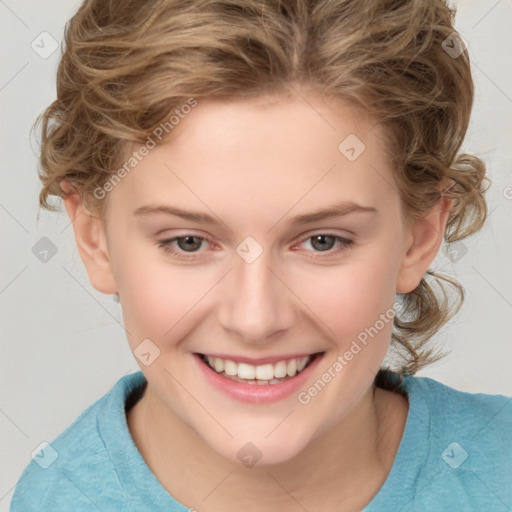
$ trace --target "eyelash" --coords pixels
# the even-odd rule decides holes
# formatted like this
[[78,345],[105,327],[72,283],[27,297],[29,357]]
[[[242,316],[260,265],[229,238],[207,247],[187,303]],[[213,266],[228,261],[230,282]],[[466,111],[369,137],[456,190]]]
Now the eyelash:
[[[191,234],[187,234],[185,235],[157,241],[158,245],[163,251],[183,260],[193,260],[197,258],[196,253],[187,253],[183,251],[176,251],[171,245],[172,242],[189,237],[192,237],[199,240],[211,243],[211,241],[207,238],[202,236]],[[327,236],[332,237],[342,245],[335,249],[331,249],[324,251],[313,251],[319,253],[326,253],[330,256],[336,255],[352,246],[353,242],[354,241],[328,232],[320,232],[309,236],[302,240],[298,245],[317,236]],[[316,256],[313,258],[324,258],[321,256]],[[190,254],[190,256],[184,256],[184,254]]]

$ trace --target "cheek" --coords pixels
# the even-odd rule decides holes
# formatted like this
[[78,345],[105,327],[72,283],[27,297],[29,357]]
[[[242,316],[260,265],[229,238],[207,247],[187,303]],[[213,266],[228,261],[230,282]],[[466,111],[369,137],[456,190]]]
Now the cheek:
[[[378,251],[379,257],[367,258],[334,268],[325,268],[320,270],[315,277],[301,282],[298,294],[320,320],[325,329],[326,336],[340,340],[340,343],[357,337],[364,329],[374,325],[383,313],[391,317],[393,306],[395,302],[395,290],[393,277],[395,272],[392,255],[386,259],[382,257],[382,252]],[[387,321],[382,331],[384,337],[391,332],[392,322]]]
[[143,339],[148,338],[154,340],[157,344],[167,343],[169,339],[179,339],[179,334],[189,321],[202,298],[211,286],[209,277],[196,268],[166,264],[161,258],[157,261],[141,263],[142,259],[133,258],[125,263],[119,286],[124,322],[132,349]]

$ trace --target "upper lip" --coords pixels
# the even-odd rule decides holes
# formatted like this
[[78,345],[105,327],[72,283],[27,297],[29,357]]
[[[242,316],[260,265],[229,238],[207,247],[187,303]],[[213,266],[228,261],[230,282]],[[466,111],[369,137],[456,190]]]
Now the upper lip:
[[238,356],[226,354],[212,353],[199,353],[202,355],[208,356],[214,358],[218,358],[226,360],[230,360],[239,363],[244,363],[252,365],[257,366],[265,364],[273,364],[283,360],[298,359],[309,356],[313,356],[322,352],[316,352],[314,353],[304,353],[286,354],[273,356],[269,356],[260,358],[253,358],[242,356]]

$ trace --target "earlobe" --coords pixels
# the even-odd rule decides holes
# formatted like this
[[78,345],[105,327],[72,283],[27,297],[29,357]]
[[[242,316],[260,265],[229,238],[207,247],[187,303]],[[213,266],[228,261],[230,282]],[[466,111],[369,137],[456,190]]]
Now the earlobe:
[[408,293],[414,290],[418,285],[438,253],[440,247],[443,239],[446,223],[454,200],[446,197],[442,197],[423,219],[418,220],[412,228],[409,234],[410,243],[406,245],[397,279],[396,288],[396,293]]
[[85,266],[91,285],[97,290],[106,294],[117,294],[117,288],[112,270],[105,230],[101,219],[93,214],[84,207],[79,193],[67,181],[62,181],[60,185],[62,189],[67,195],[63,200],[67,212],[72,222],[77,246],[80,256]]

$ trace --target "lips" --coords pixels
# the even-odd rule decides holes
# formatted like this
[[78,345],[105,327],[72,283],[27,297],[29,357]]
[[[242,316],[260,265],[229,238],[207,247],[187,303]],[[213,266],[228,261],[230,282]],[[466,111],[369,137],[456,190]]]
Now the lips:
[[[239,401],[254,403],[263,403],[274,402],[286,398],[301,388],[323,358],[324,352],[320,352],[297,357],[282,356],[273,358],[276,362],[272,364],[268,363],[256,365],[237,362],[233,359],[210,356],[215,367],[215,359],[220,359],[224,365],[226,361],[232,361],[236,366],[237,373],[233,375],[227,375],[224,369],[220,372],[213,369],[207,355],[197,353],[193,354],[201,372],[212,386],[223,393]],[[278,374],[283,362],[286,362],[286,376],[281,378],[275,378],[275,366],[277,366]],[[246,366],[253,366],[255,379],[244,379],[238,376],[240,370],[243,375],[253,375],[244,372],[249,371]],[[301,371],[297,371],[297,367],[293,368],[293,364],[297,364],[296,360],[306,358],[306,364]],[[267,365],[272,366],[273,378],[269,379],[256,379],[256,370],[260,376],[268,377],[270,370]],[[288,375],[288,365],[290,361],[294,361],[291,365],[293,376]],[[222,368],[217,361],[218,369]],[[259,371],[258,367],[265,367]],[[230,370],[228,362],[228,370]]]

